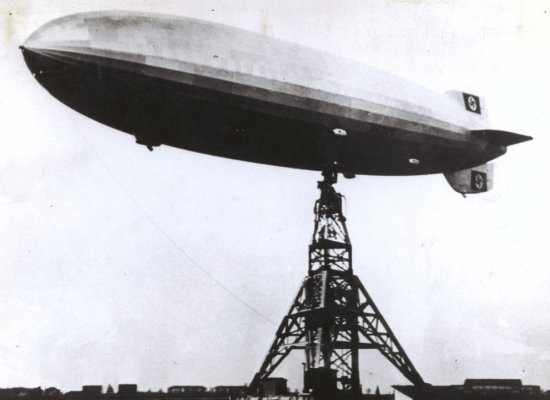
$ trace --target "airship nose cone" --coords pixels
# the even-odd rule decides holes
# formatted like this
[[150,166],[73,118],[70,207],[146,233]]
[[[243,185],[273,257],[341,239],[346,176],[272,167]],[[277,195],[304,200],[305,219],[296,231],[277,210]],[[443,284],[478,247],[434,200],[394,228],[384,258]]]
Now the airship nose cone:
[[89,43],[90,36],[88,27],[85,21],[87,14],[76,14],[54,20],[44,25],[38,29],[22,44],[22,48],[39,50],[40,49],[61,50],[67,47],[79,45],[81,46]]
[[168,46],[178,39],[175,30],[177,26],[173,26],[168,17],[160,17],[144,13],[120,11],[99,11],[93,12],[74,14],[54,20],[44,25],[34,32],[25,42],[22,47],[43,54],[47,53],[51,55],[61,52],[65,54],[81,54],[112,57],[127,54],[139,56],[160,55],[166,56],[163,51],[171,55],[173,46]]

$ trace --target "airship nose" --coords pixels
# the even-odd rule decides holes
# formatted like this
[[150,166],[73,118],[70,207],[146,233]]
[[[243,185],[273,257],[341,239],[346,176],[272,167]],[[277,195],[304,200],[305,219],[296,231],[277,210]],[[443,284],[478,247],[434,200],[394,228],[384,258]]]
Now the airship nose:
[[51,50],[62,50],[72,46],[77,46],[88,45],[90,36],[87,24],[85,24],[86,14],[76,14],[54,20],[44,25],[35,31],[23,44],[21,48],[40,50],[38,49]]
[[57,19],[47,23],[35,31],[20,47],[26,64],[34,77],[46,90],[66,104],[71,102],[66,87],[69,79],[72,55],[79,54],[85,54],[90,52],[90,26],[88,22],[93,16],[89,14],[76,14]]

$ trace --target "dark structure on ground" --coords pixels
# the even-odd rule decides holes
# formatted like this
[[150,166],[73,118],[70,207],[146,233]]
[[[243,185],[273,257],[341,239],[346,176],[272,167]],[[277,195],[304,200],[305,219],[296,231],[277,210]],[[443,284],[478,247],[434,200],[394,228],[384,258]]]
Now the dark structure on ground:
[[364,394],[362,396],[362,400],[395,400],[395,395],[394,393],[390,394],[381,394],[378,386],[376,389],[375,393],[371,394],[372,393]]
[[288,395],[289,391],[287,385],[287,380],[283,378],[270,377],[272,378],[266,378],[259,382],[259,393],[262,396],[269,396]]
[[165,392],[161,391],[155,392],[150,391],[144,392],[138,391],[137,384],[120,384],[116,392],[109,386],[105,392],[101,385],[84,385],[80,391],[70,391],[63,394],[58,388],[50,388],[43,390],[40,388],[20,388],[0,389],[0,400],[181,400],[234,400],[245,395],[247,388],[246,386],[218,386],[208,389],[203,386],[172,386]]
[[[268,378],[261,383],[265,393],[260,397],[246,394],[247,386],[218,386],[208,389],[203,386],[194,385],[178,386],[170,386],[166,392],[161,391],[155,392],[150,391],[140,392],[136,384],[120,384],[116,393],[109,384],[106,391],[99,385],[84,385],[80,391],[71,391],[63,393],[57,388],[51,387],[44,390],[40,388],[26,388],[20,387],[5,389],[0,389],[0,400],[261,400],[314,400],[310,394],[288,392],[285,378]],[[394,400],[394,394],[380,394],[378,388],[374,394],[364,394],[361,400]]]
[[258,394],[261,381],[269,376],[293,349],[305,349],[306,359],[304,374],[304,392],[312,393],[315,399],[361,399],[358,350],[363,349],[377,349],[414,385],[422,385],[423,381],[359,279],[353,274],[351,245],[342,211],[342,197],[332,186],[337,181],[337,173],[325,171],[323,180],[318,183],[321,194],[315,205],[315,225],[313,239],[309,249],[309,268],[308,273],[288,313],[283,319],[276,333],[276,337],[260,369],[256,374],[251,384],[251,390]]
[[485,400],[537,400],[550,399],[550,393],[541,391],[540,386],[530,385],[523,385],[520,379],[466,379],[463,385],[436,386],[426,385],[422,387],[410,386],[394,386],[395,389],[415,400]]

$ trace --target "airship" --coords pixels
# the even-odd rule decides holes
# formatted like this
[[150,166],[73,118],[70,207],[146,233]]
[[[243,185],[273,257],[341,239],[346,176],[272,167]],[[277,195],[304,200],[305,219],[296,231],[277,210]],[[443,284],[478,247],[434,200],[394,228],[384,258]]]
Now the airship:
[[445,94],[436,93],[394,75],[305,46],[230,26],[189,18],[137,12],[108,11],[75,14],[51,21],[35,31],[21,47],[26,64],[38,82],[58,100],[85,116],[135,137],[136,142],[150,149],[162,145],[233,159],[285,167],[341,173],[348,178],[357,175],[414,175],[443,173],[453,189],[463,194],[485,192],[492,187],[493,164],[488,163],[506,152],[508,146],[533,139],[526,135],[490,129],[484,97],[452,89]]

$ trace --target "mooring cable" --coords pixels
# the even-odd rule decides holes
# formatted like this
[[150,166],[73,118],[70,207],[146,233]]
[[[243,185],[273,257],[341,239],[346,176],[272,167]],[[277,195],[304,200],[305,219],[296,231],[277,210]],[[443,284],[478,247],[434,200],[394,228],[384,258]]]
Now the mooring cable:
[[93,153],[103,167],[111,176],[115,182],[128,198],[132,201],[134,205],[156,229],[159,233],[175,247],[193,266],[199,270],[223,290],[237,301],[254,313],[272,325],[276,326],[275,322],[243,299],[236,293],[211,274],[207,269],[202,266],[187,253],[180,244],[175,241],[151,216],[131,194],[117,177],[111,170],[90,142],[85,138],[86,142]]

